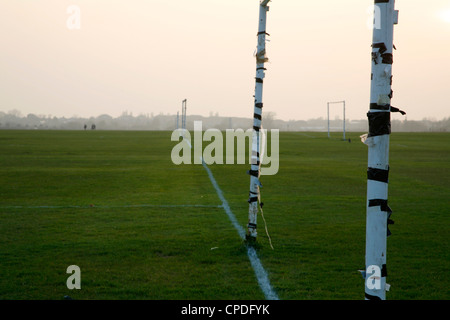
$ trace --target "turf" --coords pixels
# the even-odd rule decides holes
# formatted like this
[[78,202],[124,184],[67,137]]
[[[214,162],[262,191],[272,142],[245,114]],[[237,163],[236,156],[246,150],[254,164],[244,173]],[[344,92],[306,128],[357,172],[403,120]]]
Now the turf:
[[[176,142],[170,140],[171,132],[96,131],[0,131],[0,299],[62,299],[66,294],[75,299],[264,299],[246,254],[245,246],[226,215],[202,165],[174,165],[169,157]],[[359,141],[359,133],[347,133],[352,142],[326,138],[326,133],[280,133],[280,168],[277,175],[261,177],[264,214],[274,250],[270,248],[262,220],[259,216],[258,254],[280,299],[287,300],[364,299],[364,283],[358,269],[364,269],[367,147]],[[391,137],[389,201],[395,223],[388,241],[387,258],[389,291],[387,299],[450,299],[449,280],[450,133],[393,133]],[[249,177],[246,173],[249,165],[209,165],[239,223],[244,227],[247,221]],[[77,264],[81,270],[81,290],[68,290],[66,268]]]

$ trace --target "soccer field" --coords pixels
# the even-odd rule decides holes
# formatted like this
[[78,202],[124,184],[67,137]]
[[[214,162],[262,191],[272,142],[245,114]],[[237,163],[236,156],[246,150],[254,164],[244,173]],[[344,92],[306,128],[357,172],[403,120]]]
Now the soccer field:
[[[219,299],[252,300],[265,298],[248,257],[245,245],[228,217],[203,165],[174,165],[171,160],[171,150],[178,143],[170,141],[171,132],[129,131],[0,131],[0,299],[62,299],[66,294],[75,299]],[[258,216],[258,256],[278,297],[283,300],[364,299],[364,281],[358,270],[365,268],[365,242],[367,146],[360,142],[358,133],[346,133],[351,142],[329,139],[326,133],[280,132],[280,166],[277,175],[261,177],[265,219],[274,249],[270,247],[262,219]],[[389,227],[392,233],[387,242],[387,281],[391,286],[386,299],[449,299],[450,169],[450,133],[392,133],[390,151],[389,204],[395,224]],[[246,229],[248,211],[249,165],[214,165],[209,167],[239,224]],[[66,267],[77,264],[81,271],[81,290],[68,290]]]

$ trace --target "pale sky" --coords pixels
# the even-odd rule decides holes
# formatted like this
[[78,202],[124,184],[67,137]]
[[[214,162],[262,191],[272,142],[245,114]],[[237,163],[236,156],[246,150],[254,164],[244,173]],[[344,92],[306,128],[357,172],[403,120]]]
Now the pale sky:
[[[106,114],[116,117],[127,111],[134,114],[175,114],[180,111],[182,100],[188,99],[188,114],[208,116],[211,112],[223,116],[252,117],[256,62],[253,54],[256,49],[259,0],[0,0],[0,111],[19,110],[24,114],[91,117]],[[374,0],[324,0],[320,1],[272,0],[268,14],[267,31],[270,35],[267,47],[268,62],[264,87],[264,112],[275,112],[277,118],[285,120],[326,117],[326,101],[346,100],[348,119],[365,119],[369,108],[372,31],[367,25],[370,15],[368,11]],[[397,49],[394,53],[393,75],[394,105],[406,111],[408,120],[441,119],[450,116],[450,0],[396,0],[396,9],[400,11],[399,22],[394,31],[394,42]],[[72,4],[80,8],[80,29],[69,30],[67,22],[73,15],[66,11]],[[341,115],[342,110],[336,107],[330,116]],[[394,119],[404,119],[400,114],[393,114]]]

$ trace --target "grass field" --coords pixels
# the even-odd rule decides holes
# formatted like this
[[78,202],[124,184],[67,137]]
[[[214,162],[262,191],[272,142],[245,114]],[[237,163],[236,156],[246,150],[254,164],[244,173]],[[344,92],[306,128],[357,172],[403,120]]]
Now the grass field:
[[[174,165],[169,157],[176,142],[170,142],[171,132],[91,131],[0,131],[0,299],[62,299],[66,294],[75,299],[264,299],[247,256],[245,246],[227,216],[204,168],[200,165]],[[291,133],[280,133],[280,167],[278,175],[261,177],[265,217],[274,248],[271,249],[259,216],[258,255],[269,276],[273,288],[282,300],[364,299],[364,282],[357,269],[364,269],[367,147],[359,141],[359,133],[347,133],[352,143],[326,138],[326,133]],[[450,299],[449,223],[450,203],[450,133],[393,133],[391,137],[389,199],[395,224],[391,226],[387,252],[388,282],[391,286],[387,299]],[[246,173],[249,165],[210,165],[212,172],[239,223],[245,228],[247,222],[249,177]],[[77,264],[81,270],[81,290],[68,290],[66,268]]]

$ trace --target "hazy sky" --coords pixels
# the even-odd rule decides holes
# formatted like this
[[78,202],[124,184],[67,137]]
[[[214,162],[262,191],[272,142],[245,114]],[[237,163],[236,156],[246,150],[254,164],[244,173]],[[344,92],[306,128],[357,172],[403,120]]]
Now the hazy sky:
[[[86,117],[107,114],[116,117],[124,111],[140,114],[177,114],[184,98],[188,99],[188,114],[229,116],[252,117],[256,62],[253,54],[256,49],[259,0],[0,0],[0,111],[20,110],[24,116],[29,113],[69,117],[75,115]],[[276,117],[284,120],[326,117],[326,101],[346,100],[348,119],[365,119],[369,106],[372,32],[367,25],[370,15],[368,9],[374,0],[325,0],[319,1],[273,0],[270,5],[267,30],[270,35],[267,50],[269,59],[264,86],[264,112],[276,112]],[[394,41],[397,49],[394,53],[393,105],[405,110],[409,120],[419,120],[425,117],[439,119],[450,116],[450,0],[396,0],[396,9],[400,10],[399,23],[395,28]],[[80,8],[80,29],[69,29],[74,13],[66,11],[72,4]],[[333,118],[342,112],[337,105],[332,112]],[[404,119],[400,114],[393,114],[394,119]]]

